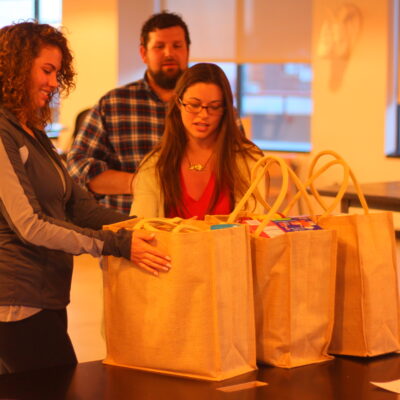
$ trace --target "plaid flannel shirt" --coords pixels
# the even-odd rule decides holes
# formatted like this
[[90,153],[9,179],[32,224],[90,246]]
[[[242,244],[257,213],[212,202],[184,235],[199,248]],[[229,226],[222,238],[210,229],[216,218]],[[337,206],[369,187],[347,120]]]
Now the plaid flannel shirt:
[[[142,79],[122,87],[114,89],[101,98],[98,104],[92,109],[82,125],[67,157],[68,169],[75,181],[88,189],[87,183],[96,176],[105,171],[111,169],[134,173],[145,155],[158,143],[160,138],[163,133],[166,109],[166,104],[153,92],[145,79]],[[122,194],[118,195],[96,195],[100,202],[106,206],[124,213],[129,214],[132,200],[132,195]]]

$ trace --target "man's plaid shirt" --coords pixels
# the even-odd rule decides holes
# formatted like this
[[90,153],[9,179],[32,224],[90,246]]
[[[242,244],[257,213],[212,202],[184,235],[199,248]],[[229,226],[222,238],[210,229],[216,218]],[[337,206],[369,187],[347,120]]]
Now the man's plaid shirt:
[[[76,181],[86,188],[89,181],[99,174],[109,169],[130,172],[135,172],[142,159],[158,142],[163,132],[165,119],[166,105],[151,89],[144,78],[135,82],[108,92],[90,112],[77,135],[67,159],[69,172]],[[102,204],[124,213],[129,214],[132,200],[132,196],[123,194],[98,196]]]

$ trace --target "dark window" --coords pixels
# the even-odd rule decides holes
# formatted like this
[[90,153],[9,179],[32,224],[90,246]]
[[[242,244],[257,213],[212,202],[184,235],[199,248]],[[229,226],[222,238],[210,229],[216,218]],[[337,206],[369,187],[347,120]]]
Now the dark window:
[[312,105],[311,91],[312,71],[310,64],[291,63],[277,64],[240,64],[224,62],[225,63],[217,63],[225,72],[231,85],[235,98],[235,103],[247,132],[251,131],[251,138],[261,149],[266,150],[300,152],[309,152],[311,148],[310,136]]

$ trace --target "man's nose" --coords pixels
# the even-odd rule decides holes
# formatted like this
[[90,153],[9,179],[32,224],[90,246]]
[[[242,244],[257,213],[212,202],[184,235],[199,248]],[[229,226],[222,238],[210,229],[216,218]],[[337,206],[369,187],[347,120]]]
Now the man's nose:
[[174,52],[174,49],[172,45],[166,45],[164,49],[164,55],[167,56],[172,56]]

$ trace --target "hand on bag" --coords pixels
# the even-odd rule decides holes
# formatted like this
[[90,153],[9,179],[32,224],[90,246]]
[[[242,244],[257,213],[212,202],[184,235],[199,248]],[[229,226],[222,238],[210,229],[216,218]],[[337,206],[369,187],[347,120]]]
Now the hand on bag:
[[131,251],[131,261],[132,261],[141,268],[158,277],[160,271],[168,272],[171,267],[170,261],[171,261],[170,257],[165,255],[149,243],[154,237],[154,235],[143,231],[135,231],[132,236]]

